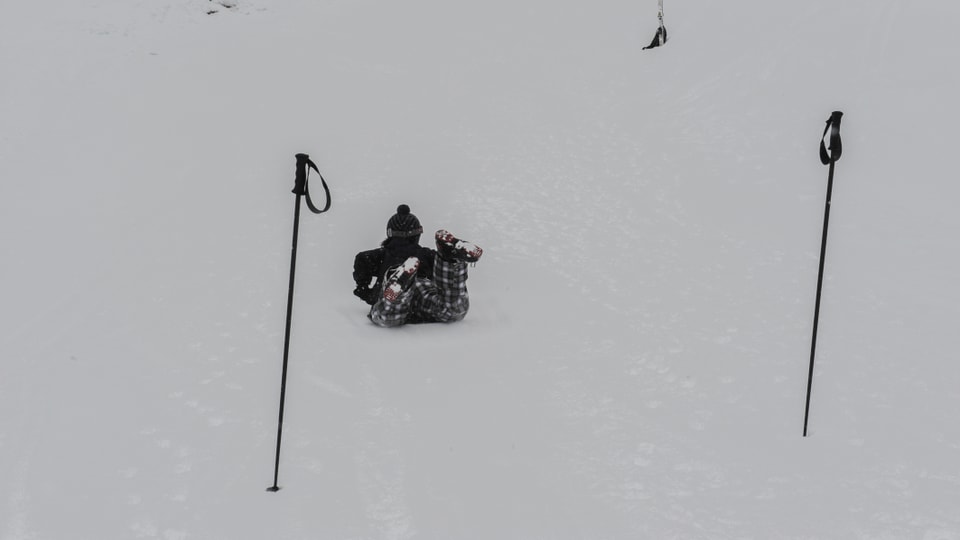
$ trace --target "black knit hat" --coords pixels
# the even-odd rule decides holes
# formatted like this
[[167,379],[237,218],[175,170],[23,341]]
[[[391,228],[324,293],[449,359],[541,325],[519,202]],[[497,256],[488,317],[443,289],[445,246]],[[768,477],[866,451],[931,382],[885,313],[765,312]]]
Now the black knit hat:
[[386,236],[393,238],[397,237],[404,238],[422,235],[423,229],[418,219],[415,215],[411,214],[409,206],[405,204],[400,204],[397,209],[397,213],[389,219],[386,229]]

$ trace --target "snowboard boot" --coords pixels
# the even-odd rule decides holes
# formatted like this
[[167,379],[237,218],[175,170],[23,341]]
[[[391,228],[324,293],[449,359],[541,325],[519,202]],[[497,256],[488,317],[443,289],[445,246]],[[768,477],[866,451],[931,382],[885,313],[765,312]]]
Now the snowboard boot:
[[390,302],[396,302],[405,291],[409,290],[415,279],[419,266],[420,262],[417,257],[410,257],[402,264],[392,268],[387,271],[384,277],[384,286],[382,295],[384,299]]
[[472,243],[456,238],[452,233],[442,229],[437,231],[435,235],[437,250],[441,258],[448,261],[464,261],[470,263],[476,263],[482,255],[482,249],[478,246]]

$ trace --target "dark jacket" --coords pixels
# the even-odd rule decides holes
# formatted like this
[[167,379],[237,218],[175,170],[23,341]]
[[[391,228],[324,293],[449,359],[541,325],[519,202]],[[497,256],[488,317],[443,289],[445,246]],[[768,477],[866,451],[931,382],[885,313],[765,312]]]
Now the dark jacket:
[[358,253],[355,258],[353,275],[356,285],[354,294],[370,305],[375,304],[381,293],[384,275],[390,268],[400,265],[408,258],[412,256],[418,257],[420,261],[417,278],[432,278],[435,251],[418,245],[418,238],[386,238],[379,248]]

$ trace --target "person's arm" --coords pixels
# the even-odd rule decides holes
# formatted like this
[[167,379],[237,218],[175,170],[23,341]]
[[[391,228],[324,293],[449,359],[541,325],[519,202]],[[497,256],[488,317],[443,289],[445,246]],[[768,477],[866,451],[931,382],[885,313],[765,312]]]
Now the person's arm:
[[360,252],[356,255],[354,263],[353,277],[355,281],[356,287],[353,294],[371,305],[375,302],[376,293],[375,288],[371,288],[371,283],[378,277],[377,272],[382,265],[384,254],[384,248],[377,248],[377,249]]

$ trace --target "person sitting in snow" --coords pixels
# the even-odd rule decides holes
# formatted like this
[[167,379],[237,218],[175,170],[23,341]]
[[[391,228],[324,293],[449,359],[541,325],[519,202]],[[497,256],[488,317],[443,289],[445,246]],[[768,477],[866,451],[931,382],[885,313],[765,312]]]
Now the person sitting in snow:
[[464,319],[469,308],[469,298],[466,286],[468,263],[476,263],[482,255],[482,249],[474,244],[459,239],[443,228],[435,233],[436,250],[421,246],[419,242],[423,229],[418,219],[406,204],[401,204],[387,223],[386,238],[379,248],[360,252],[355,256],[353,276],[356,283],[354,294],[371,306],[368,316],[373,323],[382,327],[393,327],[405,324],[432,322],[454,322]]

